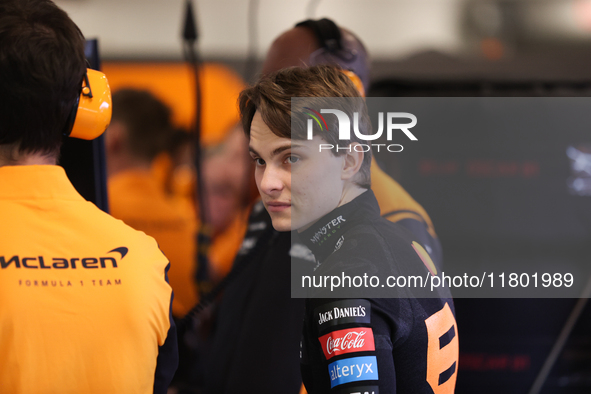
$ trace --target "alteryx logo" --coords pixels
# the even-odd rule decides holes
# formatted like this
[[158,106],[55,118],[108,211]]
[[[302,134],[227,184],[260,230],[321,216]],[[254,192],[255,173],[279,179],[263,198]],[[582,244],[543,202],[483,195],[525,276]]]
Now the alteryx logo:
[[110,268],[118,268],[118,263],[125,257],[128,252],[128,247],[119,247],[107,252],[104,256],[88,257],[75,257],[71,258],[61,257],[33,256],[24,256],[14,255],[10,257],[4,256],[0,256],[0,269],[6,269],[12,266],[18,269],[22,268],[27,269],[76,269],[80,268],[87,269]]
[[357,357],[347,358],[330,363],[328,367],[331,383],[331,389],[338,385],[353,382],[371,380],[378,380],[377,360],[375,356],[368,356],[364,357]]
[[[304,112],[312,118],[307,120],[307,140],[313,140],[313,126],[316,121],[321,131],[328,130],[327,122],[321,114],[332,114],[337,117],[339,128],[338,132],[339,136],[339,140],[348,141],[351,139],[351,129],[357,138],[363,141],[375,141],[383,135],[385,128],[387,141],[392,141],[395,131],[401,131],[410,141],[418,141],[417,137],[409,130],[417,125],[417,117],[411,113],[403,112],[387,112],[385,116],[383,112],[378,112],[378,130],[373,134],[364,134],[359,131],[359,112],[353,112],[353,123],[345,112],[335,109],[320,109],[320,112],[308,107],[303,107],[310,112]],[[373,146],[379,152],[381,147],[390,152],[402,152],[403,146],[399,144],[372,144],[361,144],[354,147],[355,151],[364,152],[369,151]],[[344,146],[329,144],[319,144],[319,151],[336,149],[337,152],[341,150],[352,150],[349,145]],[[384,126],[384,116],[386,119],[386,126]],[[405,119],[411,122],[404,122]]]

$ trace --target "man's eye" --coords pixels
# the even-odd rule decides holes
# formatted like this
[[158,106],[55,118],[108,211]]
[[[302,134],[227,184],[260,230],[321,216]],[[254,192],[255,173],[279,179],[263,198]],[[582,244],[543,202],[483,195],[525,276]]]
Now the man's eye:
[[259,158],[253,158],[254,161],[257,166],[263,166],[265,165],[265,161],[263,159]]
[[287,163],[290,164],[295,164],[298,160],[299,162],[299,158],[295,156],[289,156],[286,160]]

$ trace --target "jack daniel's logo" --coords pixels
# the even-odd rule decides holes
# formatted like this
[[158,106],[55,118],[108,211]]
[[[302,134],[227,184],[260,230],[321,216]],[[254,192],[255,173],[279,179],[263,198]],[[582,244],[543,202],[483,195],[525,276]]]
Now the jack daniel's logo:
[[358,323],[367,324],[371,322],[371,307],[369,301],[362,299],[348,299],[333,302],[322,305],[314,310],[314,315],[316,318],[316,323],[319,328],[334,326],[349,323]]
[[340,308],[336,307],[329,311],[323,313],[319,313],[319,320],[318,322],[320,325],[324,323],[334,319],[338,319],[346,317],[365,317],[366,315],[365,307],[361,306],[353,307]]

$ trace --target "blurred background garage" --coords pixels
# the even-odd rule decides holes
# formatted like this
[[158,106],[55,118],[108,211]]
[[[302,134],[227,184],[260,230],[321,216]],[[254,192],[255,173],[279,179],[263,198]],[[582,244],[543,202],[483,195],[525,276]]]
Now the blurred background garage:
[[[591,92],[591,0],[289,0],[201,0],[193,2],[198,34],[197,47],[202,61],[210,65],[209,72],[231,80],[236,74],[249,83],[255,80],[266,52],[273,39],[302,19],[328,17],[360,36],[372,58],[372,85],[369,96],[463,97],[588,97]],[[558,130],[553,135],[538,135],[534,129],[490,141],[484,148],[472,149],[468,144],[459,154],[445,155],[445,148],[457,145],[460,135],[446,135],[431,149],[419,149],[390,161],[382,156],[381,165],[428,210],[442,242],[445,261],[461,261],[490,269],[512,263],[591,264],[591,128],[575,135]],[[591,308],[578,299],[455,299],[460,337],[460,359],[456,393],[591,393]],[[188,128],[193,120],[195,104],[190,70],[184,63],[181,35],[186,3],[180,0],[56,0],[57,4],[67,11],[88,38],[97,38],[103,69],[115,90],[123,86],[148,88],[173,108],[175,123]],[[203,128],[216,127],[224,109],[203,98]],[[576,171],[568,147],[575,149],[583,165]],[[471,197],[458,204],[458,195]],[[572,178],[580,179],[577,187],[572,187]],[[210,92],[222,89],[211,85]],[[499,215],[513,220],[497,220]]]

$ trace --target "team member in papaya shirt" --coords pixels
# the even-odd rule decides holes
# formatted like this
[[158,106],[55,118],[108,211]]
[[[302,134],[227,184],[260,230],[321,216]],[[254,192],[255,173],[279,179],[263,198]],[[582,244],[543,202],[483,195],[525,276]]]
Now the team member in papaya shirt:
[[[403,227],[381,218],[378,204],[370,188],[371,153],[356,148],[363,142],[354,135],[347,141],[339,140],[339,126],[336,117],[325,116],[326,128],[316,130],[312,139],[308,139],[305,123],[311,108],[334,108],[326,98],[348,96],[340,110],[352,116],[353,112],[359,112],[359,128],[362,134],[372,134],[364,102],[347,76],[338,69],[328,66],[317,66],[308,69],[296,68],[286,69],[262,78],[256,85],[240,94],[240,108],[252,158],[256,162],[255,179],[265,207],[269,213],[274,228],[279,231],[297,230],[300,238],[311,250],[318,263],[315,273],[319,276],[344,274],[353,276],[369,273],[376,275],[417,275],[434,274],[436,269],[413,234]],[[301,358],[303,381],[309,393],[337,392],[342,393],[367,392],[382,393],[452,393],[455,386],[458,352],[458,342],[453,303],[447,290],[442,290],[433,298],[416,298],[412,290],[397,288],[392,291],[392,298],[367,298],[362,288],[351,293],[355,298],[330,299],[328,290],[319,292],[306,301]],[[338,151],[318,149],[322,143],[352,147]],[[291,102],[292,97],[310,98],[305,105]],[[324,235],[330,226],[330,238]]]
[[105,134],[105,145],[107,158],[109,205],[111,214],[135,229],[141,231],[154,238],[171,263],[168,276],[175,295],[172,307],[174,317],[182,317],[198,301],[196,285],[194,279],[196,246],[195,241],[197,226],[194,213],[191,209],[167,196],[159,183],[152,166],[155,157],[164,150],[172,130],[170,109],[150,92],[132,89],[123,89],[113,93],[113,114],[111,123]]
[[76,107],[87,71],[82,33],[67,14],[49,0],[3,0],[0,6],[0,195],[0,392],[13,394],[44,393],[166,393],[177,365],[176,331],[171,314],[172,290],[165,277],[169,264],[153,239],[113,218],[80,196],[57,163],[63,136],[70,133],[69,120]]

